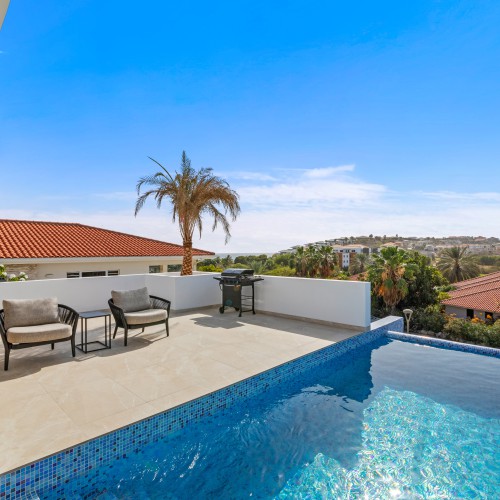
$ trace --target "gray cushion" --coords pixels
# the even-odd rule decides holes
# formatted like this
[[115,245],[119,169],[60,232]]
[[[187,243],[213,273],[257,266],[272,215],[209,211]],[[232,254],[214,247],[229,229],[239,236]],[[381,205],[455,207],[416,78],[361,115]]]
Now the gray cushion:
[[26,343],[56,340],[72,337],[72,327],[63,323],[51,323],[42,325],[10,327],[7,331],[7,338],[10,343]]
[[41,299],[21,299],[3,300],[4,315],[5,329],[16,327],[39,325],[59,322],[58,303],[57,298],[45,298]]
[[153,323],[161,321],[165,321],[167,317],[167,311],[163,309],[147,309],[145,310],[125,313],[127,324],[132,325],[142,324]]
[[126,291],[112,291],[111,293],[114,304],[119,307],[125,312],[133,312],[151,308],[151,304],[148,291],[146,287],[144,288]]

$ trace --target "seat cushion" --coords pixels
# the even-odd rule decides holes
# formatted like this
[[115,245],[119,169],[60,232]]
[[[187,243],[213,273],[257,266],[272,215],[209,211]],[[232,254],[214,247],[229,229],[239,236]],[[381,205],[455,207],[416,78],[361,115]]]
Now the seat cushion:
[[145,310],[138,311],[127,313],[125,313],[126,322],[130,325],[136,325],[152,323],[163,321],[165,321],[167,317],[167,311],[163,309],[147,309]]
[[148,291],[146,287],[138,289],[125,291],[111,291],[112,298],[114,304],[125,312],[132,312],[145,310],[150,308],[151,304]]
[[4,315],[5,329],[7,330],[13,327],[19,327],[48,324],[51,323],[58,323],[59,319],[58,304],[57,298],[44,298],[40,299],[19,299],[3,300]]
[[71,337],[72,334],[72,330],[71,326],[63,323],[49,323],[51,324],[17,327],[12,327],[7,330],[7,338],[10,343],[27,343],[57,340]]

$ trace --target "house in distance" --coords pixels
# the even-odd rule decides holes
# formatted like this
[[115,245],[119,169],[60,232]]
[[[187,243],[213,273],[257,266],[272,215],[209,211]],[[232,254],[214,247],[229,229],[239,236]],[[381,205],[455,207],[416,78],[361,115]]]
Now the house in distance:
[[[8,273],[26,272],[30,279],[72,278],[129,274],[159,273],[180,270],[184,248],[180,245],[76,223],[49,222],[0,219],[0,264],[4,264]],[[213,256],[213,252],[193,249],[193,265],[198,259]]]

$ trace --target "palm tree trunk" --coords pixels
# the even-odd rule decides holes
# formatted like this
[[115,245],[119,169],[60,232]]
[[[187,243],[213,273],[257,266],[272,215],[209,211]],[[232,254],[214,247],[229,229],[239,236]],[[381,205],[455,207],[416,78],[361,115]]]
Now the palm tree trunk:
[[192,240],[183,240],[183,261],[181,273],[181,276],[188,275],[192,275]]

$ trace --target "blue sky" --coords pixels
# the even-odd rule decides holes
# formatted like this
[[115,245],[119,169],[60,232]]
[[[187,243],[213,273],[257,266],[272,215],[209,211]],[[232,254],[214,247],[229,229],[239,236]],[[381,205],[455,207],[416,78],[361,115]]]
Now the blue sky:
[[140,3],[90,0],[56,1],[12,0],[0,36],[0,217],[81,222],[179,243],[178,229],[170,223],[168,207],[159,211],[150,204],[134,219],[135,183],[140,176],[156,171],[148,155],[174,170],[185,148],[195,167],[210,166],[241,194],[242,214],[232,228],[233,237],[226,247],[221,232],[210,233],[209,223],[199,246],[219,252],[274,251],[295,244],[338,236],[369,234],[446,235],[467,234],[500,236],[499,154],[500,150],[500,3],[496,1],[292,1],[182,2],[146,1]]

